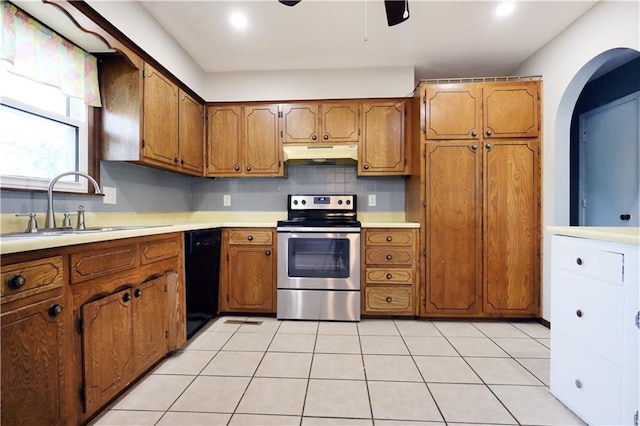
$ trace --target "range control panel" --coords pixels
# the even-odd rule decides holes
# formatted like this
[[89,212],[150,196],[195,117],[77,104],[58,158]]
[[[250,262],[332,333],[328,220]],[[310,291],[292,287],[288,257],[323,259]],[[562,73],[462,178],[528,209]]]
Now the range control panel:
[[334,195],[289,195],[289,210],[331,210],[356,211],[356,195],[341,195],[338,194]]

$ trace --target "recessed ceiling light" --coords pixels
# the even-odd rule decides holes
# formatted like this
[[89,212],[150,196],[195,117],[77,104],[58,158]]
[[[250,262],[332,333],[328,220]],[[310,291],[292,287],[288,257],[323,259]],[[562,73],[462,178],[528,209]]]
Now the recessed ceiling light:
[[248,24],[248,21],[245,15],[239,12],[234,12],[229,16],[229,20],[231,24],[234,28],[239,29],[241,30],[246,28]]
[[499,4],[495,11],[496,16],[500,17],[504,17],[508,16],[512,14],[515,8],[515,2],[511,1],[507,1]]

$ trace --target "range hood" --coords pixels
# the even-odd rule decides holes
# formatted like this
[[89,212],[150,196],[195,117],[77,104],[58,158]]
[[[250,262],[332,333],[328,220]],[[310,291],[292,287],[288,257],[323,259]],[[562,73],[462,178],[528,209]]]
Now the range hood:
[[357,145],[353,144],[349,145],[292,145],[285,144],[283,149],[284,151],[284,161],[291,165],[308,164],[354,164],[357,160],[358,156]]

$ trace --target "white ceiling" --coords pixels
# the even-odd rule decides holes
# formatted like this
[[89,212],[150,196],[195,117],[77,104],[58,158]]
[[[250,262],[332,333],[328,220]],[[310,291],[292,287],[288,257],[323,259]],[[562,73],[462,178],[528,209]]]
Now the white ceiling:
[[[206,72],[355,68],[401,66],[414,66],[417,78],[463,77],[508,75],[523,61],[553,38],[596,3],[596,1],[517,1],[514,13],[508,18],[496,18],[495,11],[499,1],[439,1],[409,0],[410,20],[388,28],[383,0],[303,0],[294,7],[285,6],[274,0],[251,1],[237,0],[182,1],[141,1],[142,5]],[[230,27],[228,18],[233,11],[244,12],[249,22],[244,32]]]

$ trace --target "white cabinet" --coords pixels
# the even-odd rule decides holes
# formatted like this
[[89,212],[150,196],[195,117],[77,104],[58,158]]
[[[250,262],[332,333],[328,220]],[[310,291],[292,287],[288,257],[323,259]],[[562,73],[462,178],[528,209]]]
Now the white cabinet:
[[639,406],[639,342],[640,330],[636,325],[636,318],[639,308],[639,269],[640,251],[638,245],[618,243],[559,235],[552,235],[551,282],[551,392],[586,422],[592,425],[612,424],[621,425],[633,425]]

